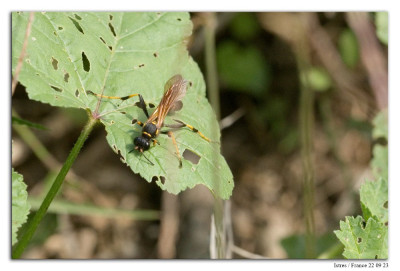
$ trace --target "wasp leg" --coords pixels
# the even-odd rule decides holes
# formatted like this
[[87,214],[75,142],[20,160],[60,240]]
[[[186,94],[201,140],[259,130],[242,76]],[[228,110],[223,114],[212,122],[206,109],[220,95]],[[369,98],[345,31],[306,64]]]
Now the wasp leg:
[[154,147],[156,144],[160,145],[160,144],[157,140],[152,138],[151,141],[152,139],[153,145]]
[[149,117],[149,115],[147,110],[147,106],[141,94],[137,94],[139,95],[139,101],[137,106],[142,109],[145,114],[148,119]]
[[[182,161],[178,147],[176,141],[175,137],[172,131],[163,131],[160,133],[165,134],[166,134],[170,137],[171,137],[173,143],[175,147],[177,156],[179,160],[179,168],[183,167],[182,166]],[[159,145],[158,141],[157,142]]]
[[212,141],[208,138],[202,133],[197,129],[191,125],[185,123],[179,120],[175,119],[174,120],[179,123],[177,124],[172,124],[170,125],[164,124],[164,126],[170,128],[177,129],[185,127],[189,128],[191,130],[196,133],[205,140],[209,142],[211,142]]
[[123,101],[128,99],[139,95],[140,97],[140,94],[133,94],[126,96],[121,97],[115,96],[108,96],[100,94],[94,93],[94,92],[90,90],[86,90],[87,94],[91,94],[96,96],[99,97],[109,99],[118,99]]

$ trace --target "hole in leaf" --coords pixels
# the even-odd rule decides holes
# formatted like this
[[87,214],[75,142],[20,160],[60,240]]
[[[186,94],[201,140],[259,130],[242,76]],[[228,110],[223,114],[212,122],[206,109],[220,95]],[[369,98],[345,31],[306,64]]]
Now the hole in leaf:
[[145,64],[140,64],[139,67],[140,68],[145,66]]
[[386,201],[383,206],[385,209],[388,209],[388,201]]
[[148,104],[150,108],[154,108],[156,106],[152,103],[150,103]]
[[108,46],[108,47],[111,52],[113,48],[111,47],[113,46]]
[[84,34],[84,32],[78,21],[77,22],[74,18],[70,17],[69,18],[73,23],[77,30],[83,34]]
[[58,35],[56,31],[53,31],[53,33],[55,36],[59,36]]
[[118,150],[115,144],[113,144],[112,147],[117,154],[117,152]]
[[156,182],[158,179],[158,177],[157,176],[153,176],[152,178],[152,182]]
[[361,244],[360,243],[362,242],[362,238],[358,237],[357,239],[357,243]]
[[55,86],[50,85],[50,87],[56,91],[61,93],[63,90],[62,89]]
[[79,97],[80,93],[79,93],[78,89],[76,89],[75,94],[76,97]]
[[365,229],[366,223],[365,221],[362,221],[361,224],[362,229]]
[[388,226],[388,222],[389,221],[385,222],[385,226]]
[[105,44],[106,44],[105,40],[101,37],[99,37],[101,41]]
[[62,31],[60,30],[63,30],[63,27],[59,26],[58,29],[58,30]]
[[114,120],[111,120],[110,123],[112,125],[115,123]]
[[158,53],[156,52],[154,53],[153,54],[154,57],[158,57]]
[[375,255],[375,259],[378,259],[378,255]]
[[125,115],[127,113],[125,111],[121,111],[120,113]]
[[110,21],[109,26],[109,27],[114,37],[116,37],[116,34],[113,26]]
[[64,74],[64,80],[67,84],[69,79],[69,74],[70,73],[66,72]]
[[132,119],[131,123],[134,124],[137,122],[137,119]]
[[52,56],[51,62],[52,60],[52,65],[54,70],[58,70],[58,60],[53,57]]
[[120,150],[118,150],[117,153],[119,157],[122,162],[125,162],[125,157],[123,157]]
[[113,15],[110,14],[109,16],[110,22],[113,18]]
[[189,82],[189,86],[192,87],[193,84],[190,80]]
[[79,20],[83,20],[82,19],[79,15],[75,14],[74,13],[75,18]]
[[82,57],[83,69],[87,72],[91,71],[90,70],[90,63],[85,53],[83,51],[82,53]]
[[181,18],[177,18],[178,21],[182,21],[182,19]]
[[185,150],[182,155],[185,159],[189,161],[193,164],[198,164],[201,158],[201,157],[192,151],[188,149],[185,149]]
[[25,61],[28,63],[30,63],[30,59],[28,57]]
[[160,176],[160,180],[162,184],[164,184],[166,179],[164,176]]
[[383,146],[387,146],[388,144],[388,140],[384,137],[378,137],[380,138],[376,138],[373,142],[373,144],[375,144]]

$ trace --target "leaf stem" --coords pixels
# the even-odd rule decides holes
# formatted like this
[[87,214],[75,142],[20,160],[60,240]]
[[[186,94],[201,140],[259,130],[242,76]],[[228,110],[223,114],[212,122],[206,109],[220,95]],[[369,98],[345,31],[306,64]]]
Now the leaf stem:
[[49,206],[57,194],[69,170],[73,164],[84,143],[88,137],[94,126],[97,122],[97,120],[92,118],[89,113],[89,119],[82,132],[70,153],[66,161],[60,171],[53,184],[35,215],[28,225],[25,233],[17,244],[13,250],[12,254],[12,258],[17,259],[21,256],[32,237],[36,230],[42,219],[46,213]]

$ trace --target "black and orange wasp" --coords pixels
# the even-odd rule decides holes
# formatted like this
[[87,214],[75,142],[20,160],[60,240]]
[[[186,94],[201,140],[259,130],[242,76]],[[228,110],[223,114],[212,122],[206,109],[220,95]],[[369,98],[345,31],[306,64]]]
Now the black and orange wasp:
[[[86,91],[90,94],[92,94],[102,98],[113,99],[119,99],[123,101],[136,96],[139,96],[139,102],[137,103],[138,107],[142,109],[147,118],[145,122],[135,120],[131,122],[136,123],[142,127],[141,135],[134,138],[134,142],[135,148],[129,152],[136,150],[143,154],[145,151],[149,150],[152,142],[154,146],[159,143],[156,139],[159,133],[166,134],[171,138],[176,150],[179,161],[179,167],[182,167],[182,161],[173,131],[173,130],[185,127],[196,133],[206,141],[210,142],[212,141],[194,127],[174,118],[175,124],[165,124],[164,121],[169,112],[176,111],[182,107],[182,103],[181,101],[185,95],[187,90],[188,81],[184,80],[180,73],[170,78],[166,83],[164,87],[164,94],[159,104],[150,116],[147,110],[147,106],[141,94],[134,94],[122,97],[108,96],[95,93],[91,91]],[[165,131],[160,130],[164,127],[171,128],[171,130]],[[145,156],[144,156],[151,165],[155,165]]]

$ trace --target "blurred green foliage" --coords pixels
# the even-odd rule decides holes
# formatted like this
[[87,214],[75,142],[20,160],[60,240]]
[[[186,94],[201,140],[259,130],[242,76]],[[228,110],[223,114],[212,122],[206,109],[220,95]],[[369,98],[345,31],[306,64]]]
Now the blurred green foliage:
[[[289,259],[303,259],[306,257],[305,236],[303,235],[293,235],[288,237],[281,240],[281,244],[285,250]],[[316,239],[316,251],[317,255],[319,255],[338,243],[333,233],[328,233],[320,236]],[[339,251],[339,254],[335,255],[331,255],[332,258],[342,258]]]
[[332,81],[329,75],[324,69],[317,67],[313,67],[308,70],[301,73],[301,80],[303,85],[308,86],[312,89],[316,91],[321,91],[319,92],[327,91],[332,85]]
[[375,18],[375,22],[377,35],[380,41],[385,44],[388,45],[388,12],[377,12]]
[[228,88],[232,90],[246,93],[253,96],[258,97],[267,91],[270,79],[270,75],[269,66],[259,49],[252,45],[241,45],[231,40],[220,42],[217,48],[217,59],[219,75],[223,84]]
[[348,67],[353,68],[356,66],[359,60],[359,47],[356,36],[355,35],[353,31],[348,28],[345,29],[341,31],[338,42],[339,51],[343,61]]
[[229,89],[235,91],[243,92],[254,97],[259,97],[267,92],[271,79],[270,66],[265,56],[255,40],[260,37],[261,28],[254,13],[237,13],[233,18],[228,28],[230,36],[217,44],[217,59],[219,76],[224,86]]
[[230,24],[229,27],[230,31],[235,38],[242,41],[247,41],[251,39],[255,38],[260,34],[261,30],[261,28],[258,23],[257,19],[253,13],[238,13],[233,19]]

